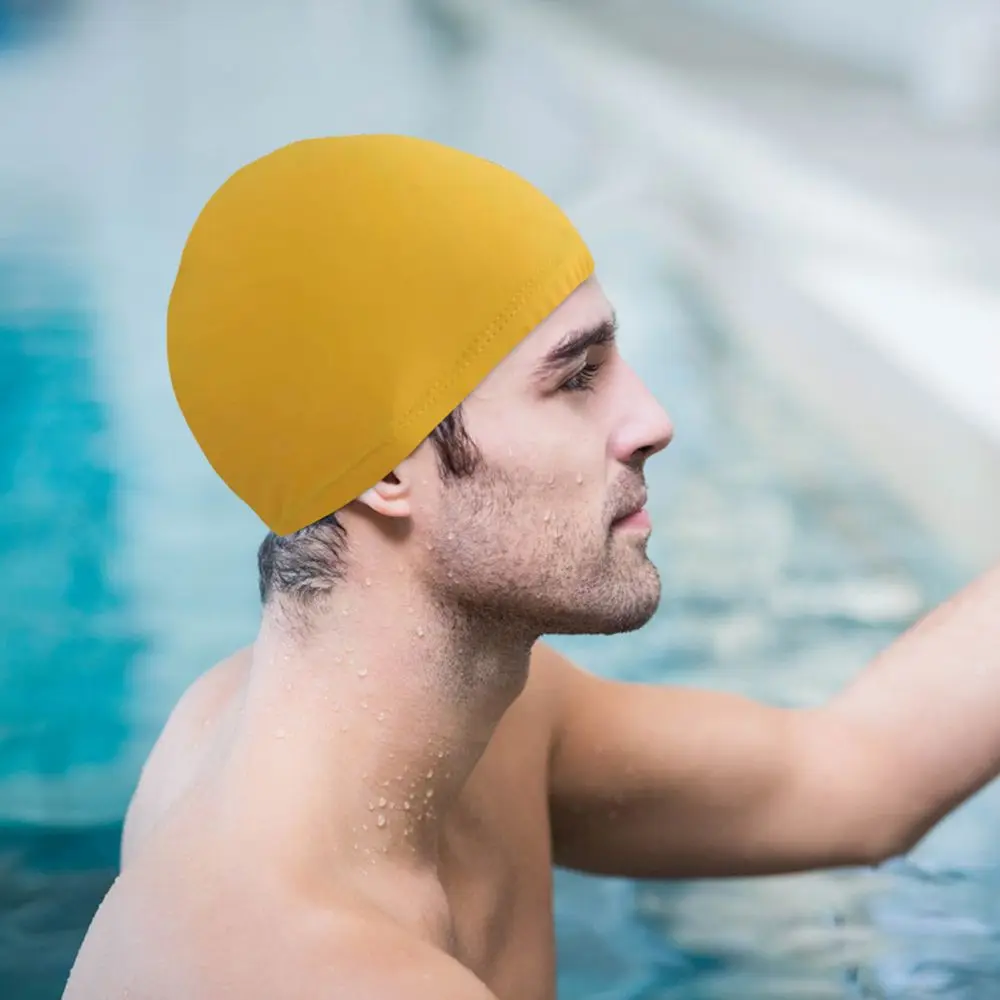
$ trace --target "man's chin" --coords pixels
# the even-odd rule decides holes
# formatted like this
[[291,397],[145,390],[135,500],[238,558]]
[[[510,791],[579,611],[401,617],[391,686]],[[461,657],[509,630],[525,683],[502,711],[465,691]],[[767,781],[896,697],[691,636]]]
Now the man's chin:
[[649,623],[655,615],[660,603],[660,595],[658,589],[655,599],[651,599],[640,607],[636,608],[632,614],[621,621],[620,627],[610,634],[626,633],[637,631]]
[[644,579],[638,583],[635,593],[635,604],[628,609],[629,613],[623,616],[624,622],[619,631],[624,632],[636,631],[646,625],[655,615],[659,607],[662,596],[662,586],[660,576],[654,565],[646,559],[643,569]]
[[587,635],[614,636],[638,631],[650,621],[655,611],[655,607],[652,613],[641,615],[622,616],[613,618],[567,619],[554,623],[542,630],[542,634],[583,636]]
[[585,612],[580,609],[569,609],[559,622],[551,622],[545,631],[551,634],[584,635],[613,635],[629,633],[639,630],[653,618],[659,606],[661,594],[658,579],[655,589],[645,594],[635,593],[632,600]]

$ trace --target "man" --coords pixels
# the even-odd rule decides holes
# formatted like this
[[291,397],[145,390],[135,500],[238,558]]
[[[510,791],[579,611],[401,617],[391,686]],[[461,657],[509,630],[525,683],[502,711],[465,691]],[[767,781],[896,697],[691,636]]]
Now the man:
[[616,350],[613,314],[581,238],[558,208],[523,180],[489,162],[428,142],[396,136],[359,136],[295,142],[241,169],[208,201],[185,247],[167,318],[171,379],[188,423],[214,469],[271,529],[258,553],[263,615],[255,642],[207,672],[181,699],[148,759],[126,818],[121,873],[95,917],[68,982],[66,1000],[353,999],[554,1000],[551,865],[635,877],[748,875],[877,862],[902,852],[1000,769],[1000,573],[990,574],[925,619],[825,708],[789,712],[726,694],[617,683],[584,673],[539,640],[546,633],[616,633],[640,628],[658,607],[659,577],[646,555],[644,463],[672,439],[670,420]]

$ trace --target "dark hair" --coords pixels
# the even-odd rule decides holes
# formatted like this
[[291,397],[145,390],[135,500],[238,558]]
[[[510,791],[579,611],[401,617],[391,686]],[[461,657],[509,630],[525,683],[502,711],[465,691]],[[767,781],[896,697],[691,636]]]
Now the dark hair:
[[[269,531],[259,546],[257,556],[260,600],[265,606],[271,598],[281,596],[304,611],[330,593],[345,574],[346,530],[334,512],[284,537]],[[470,476],[481,462],[481,454],[466,430],[460,405],[434,428],[429,437],[435,447],[439,469],[443,478],[457,479]]]

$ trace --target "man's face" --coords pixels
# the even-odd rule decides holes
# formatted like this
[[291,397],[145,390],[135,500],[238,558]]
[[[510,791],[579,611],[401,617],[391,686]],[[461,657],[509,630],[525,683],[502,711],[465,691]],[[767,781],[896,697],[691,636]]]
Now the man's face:
[[[660,576],[645,554],[650,525],[644,512],[625,520],[645,506],[644,462],[669,443],[673,431],[668,417],[619,354],[614,339],[614,313],[598,283],[593,278],[576,291],[499,365],[464,403],[465,427],[483,455],[480,467],[468,478],[449,479],[428,473],[416,505],[412,543],[427,583],[446,602],[518,620],[539,633],[614,633],[636,629],[649,620],[659,603]],[[428,442],[412,458],[429,466],[434,460]]]

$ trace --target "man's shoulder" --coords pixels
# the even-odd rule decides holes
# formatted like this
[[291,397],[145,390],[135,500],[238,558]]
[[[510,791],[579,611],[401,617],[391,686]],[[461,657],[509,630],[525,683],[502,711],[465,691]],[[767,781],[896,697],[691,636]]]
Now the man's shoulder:
[[[119,878],[100,909],[79,953],[63,1000],[89,1000],[131,991],[136,995],[191,1000],[215,1000],[220,996],[239,996],[245,1000],[333,1000],[340,997],[379,1000],[405,996],[414,1000],[496,1000],[486,986],[452,957],[366,905],[328,895],[321,899],[283,892],[266,895],[256,891],[241,903],[239,891],[214,883],[210,877],[198,887],[165,892],[163,872],[144,864]],[[181,882],[167,878],[174,887]]]
[[[256,952],[256,966],[239,995],[248,1000],[268,1000],[279,995],[286,1000],[330,1000],[346,996],[363,1000],[397,1000],[400,996],[413,1000],[497,1000],[484,983],[452,956],[391,919],[348,902],[318,907],[310,904],[289,915],[287,928],[275,935],[272,920],[253,928],[236,946],[239,953]],[[202,1000],[215,1000],[224,981],[210,984]]]
[[576,674],[581,672],[581,668],[547,641],[540,639],[532,646],[530,673],[530,677],[534,683],[549,686],[554,682],[558,683],[567,674]]
[[545,714],[548,726],[554,733],[564,719],[564,711],[567,700],[597,690],[599,677],[585,669],[545,641],[538,640],[532,650],[529,679],[525,694],[534,700]]
[[217,731],[216,726],[246,673],[249,661],[249,651],[245,648],[237,651],[192,680],[167,716],[157,737],[145,759],[125,816],[122,844],[122,863],[129,864],[136,850],[194,779]]
[[[307,959],[308,982],[304,984],[303,997],[325,997],[346,996],[356,997],[360,1000],[395,1000],[401,996],[412,1000],[496,1000],[495,996],[481,980],[452,956],[395,925],[357,919],[349,930],[339,932],[325,949]],[[330,975],[331,968],[336,968],[336,975]],[[330,952],[336,955],[332,962]]]

